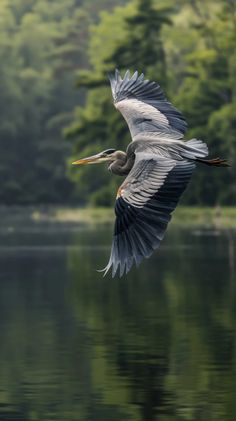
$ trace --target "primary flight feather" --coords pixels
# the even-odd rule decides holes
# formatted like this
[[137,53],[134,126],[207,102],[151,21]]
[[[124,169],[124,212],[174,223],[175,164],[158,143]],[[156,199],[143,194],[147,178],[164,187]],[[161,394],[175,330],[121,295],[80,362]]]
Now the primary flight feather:
[[127,123],[133,140],[128,146],[126,152],[109,149],[93,156],[75,161],[73,164],[90,164],[102,162],[109,162],[108,168],[111,172],[118,175],[127,176],[118,190],[115,205],[116,220],[110,259],[104,271],[104,275],[111,269],[113,277],[117,272],[121,276],[129,271],[134,263],[138,265],[144,257],[148,258],[159,245],[164,236],[172,212],[175,208],[190,179],[197,162],[213,166],[228,166],[227,160],[217,158],[209,160],[204,159],[208,154],[208,146],[199,139],[182,140],[188,126],[183,116],[166,98],[160,87],[157,83],[145,79],[144,75],[136,72],[131,76],[128,70],[122,78],[117,69],[114,75],[109,76],[115,107],[121,112]]

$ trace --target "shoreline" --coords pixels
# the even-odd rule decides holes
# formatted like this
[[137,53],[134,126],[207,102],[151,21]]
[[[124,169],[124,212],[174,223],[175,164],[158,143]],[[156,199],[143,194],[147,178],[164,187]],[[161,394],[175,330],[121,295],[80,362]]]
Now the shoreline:
[[[38,223],[57,223],[90,224],[102,224],[114,222],[115,219],[114,208],[102,208],[98,207],[94,208],[90,207],[73,207],[51,206],[0,206],[1,224],[12,222],[22,222],[20,221]],[[178,227],[204,227],[220,229],[223,228],[236,228],[236,207],[198,207],[178,206],[176,210],[173,213],[171,225]]]

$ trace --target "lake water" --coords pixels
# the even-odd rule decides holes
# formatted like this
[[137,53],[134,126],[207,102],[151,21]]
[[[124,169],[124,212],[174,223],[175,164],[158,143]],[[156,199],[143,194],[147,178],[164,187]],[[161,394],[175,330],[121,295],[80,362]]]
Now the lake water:
[[85,227],[80,225],[62,224],[31,223],[16,219],[10,223],[6,217],[0,226],[0,421],[11,421],[61,421],[175,421],[189,420],[204,421],[227,421],[236,419],[236,273],[235,261],[236,235],[233,231],[218,231],[194,229],[179,230],[171,226],[161,248],[148,260],[123,279],[104,277],[95,271],[106,265],[109,256],[112,226]]

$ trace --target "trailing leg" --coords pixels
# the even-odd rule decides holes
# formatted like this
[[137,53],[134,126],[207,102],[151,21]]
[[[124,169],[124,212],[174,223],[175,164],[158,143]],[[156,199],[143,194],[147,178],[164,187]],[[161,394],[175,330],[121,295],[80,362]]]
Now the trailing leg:
[[203,159],[197,158],[196,161],[202,163],[206,165],[213,166],[217,166],[228,167],[231,165],[224,159],[220,159],[218,156],[217,158],[206,160],[208,159]]

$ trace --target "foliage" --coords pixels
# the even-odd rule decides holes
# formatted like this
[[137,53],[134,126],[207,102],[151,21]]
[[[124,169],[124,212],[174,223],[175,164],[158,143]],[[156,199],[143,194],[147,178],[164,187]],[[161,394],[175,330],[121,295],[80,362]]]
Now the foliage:
[[[91,48],[90,53],[92,57],[96,57],[93,61],[93,70],[83,73],[83,77],[79,79],[79,86],[93,87],[93,90],[89,92],[85,109],[76,109],[76,122],[67,133],[79,135],[74,147],[74,156],[91,154],[102,148],[113,147],[117,149],[125,149],[130,140],[130,136],[124,121],[112,106],[110,89],[107,82],[107,73],[117,66],[122,70],[128,67],[132,70],[136,68],[141,69],[144,64],[146,75],[152,78],[157,72],[164,83],[166,70],[165,65],[165,57],[162,40],[160,34],[162,25],[170,22],[167,16],[169,9],[165,8],[158,9],[154,8],[151,1],[140,0],[136,3],[132,2],[123,8],[115,8],[112,14],[103,14],[99,26],[92,29]],[[121,181],[110,176],[100,169],[92,171],[89,167],[81,170],[72,168],[71,172],[72,176],[77,182],[77,191],[80,196],[89,197],[92,202],[99,205],[110,205],[114,200],[114,187]],[[103,52],[101,56],[95,54],[95,48],[97,52],[102,50],[100,42],[104,45],[104,39],[109,40],[107,53]],[[119,28],[119,36],[114,35],[114,27]]]
[[[108,85],[104,88],[107,72],[115,68],[145,71],[146,76],[157,80],[165,87],[169,97],[184,113],[189,124],[188,138],[196,136],[207,141],[212,156],[229,157],[233,165],[236,159],[234,135],[236,122],[235,117],[235,68],[236,62],[234,50],[235,40],[235,11],[232,3],[219,0],[215,2],[209,0],[202,5],[198,0],[190,2],[182,0],[177,7],[174,2],[163,3],[139,0],[138,2],[131,2],[124,8],[117,8],[111,13],[104,13],[101,17],[100,23],[92,28],[90,43],[90,61],[93,69],[79,77],[79,85],[90,87],[85,109],[77,109],[74,123],[68,132],[72,135],[78,134],[74,148],[74,156],[82,156],[106,147],[126,148],[130,140],[129,134],[121,116],[116,116],[115,111],[111,109],[111,98]],[[192,186],[185,196],[185,204],[235,204],[235,175],[233,170],[200,168],[196,173]],[[100,204],[109,203],[114,182],[108,174],[106,179],[103,172],[96,173],[96,181],[99,176],[99,190],[94,190],[93,169],[87,168],[83,170],[73,169],[72,177],[77,183],[79,194]],[[114,26],[120,31],[113,31]],[[105,48],[105,40],[109,40]],[[86,182],[86,192],[83,190]]]
[[[1,113],[0,132],[0,172],[1,184],[0,195],[1,203],[59,203],[70,202],[109,205],[113,203],[116,188],[122,180],[107,173],[105,167],[71,168],[71,160],[110,147],[125,149],[130,141],[130,136],[125,122],[113,106],[107,75],[117,67],[122,71],[126,69],[143,71],[148,78],[159,81],[170,99],[184,113],[189,124],[188,138],[196,136],[207,141],[212,156],[217,155],[231,159],[232,170],[201,168],[196,172],[192,184],[185,196],[185,204],[235,204],[235,168],[236,152],[235,148],[236,108],[236,55],[235,51],[236,25],[236,6],[231,0],[181,1],[167,0],[121,0],[118,7],[116,0],[100,0],[95,3],[91,0],[54,0],[5,0],[0,3],[0,109]],[[65,127],[64,133],[72,139],[64,139],[62,132]]]
[[[236,126],[235,103],[235,62],[236,58],[234,50],[236,33],[235,26],[236,6],[232,11],[232,2],[226,2],[219,0],[215,2],[208,1],[203,5],[196,1],[191,2],[191,6],[185,7],[185,16],[189,21],[187,26],[188,40],[183,42],[180,34],[178,47],[175,51],[175,56],[184,57],[184,66],[178,63],[178,83],[180,87],[177,95],[176,102],[186,116],[190,129],[187,137],[195,136],[206,140],[212,156],[228,157],[233,167],[236,160],[235,142],[233,132]],[[201,168],[195,175],[195,179],[192,188],[188,190],[186,197],[188,203],[214,204],[219,203],[235,204],[235,170],[225,171],[214,170],[210,172],[208,168]],[[181,19],[182,11],[176,17],[174,36],[178,29],[180,33],[183,23]],[[174,64],[171,52],[169,58],[170,69]],[[186,25],[181,36],[186,37]],[[171,27],[166,37],[171,38]]]
[[[72,0],[65,6],[63,1],[58,1],[52,4],[45,0],[38,2],[33,0],[23,3],[16,1],[0,3],[0,14],[6,17],[1,23],[0,57],[1,61],[1,92],[0,105],[2,122],[0,128],[1,153],[0,158],[1,188],[0,196],[2,202],[11,203],[25,203],[42,201],[57,202],[64,185],[70,192],[70,183],[65,177],[65,156],[68,152],[68,147],[60,138],[60,132],[63,124],[69,121],[66,115],[68,110],[77,100],[77,96],[71,88],[73,77],[67,75],[62,67],[62,62],[66,57],[68,70],[74,61],[68,54],[74,47],[70,39],[71,28],[69,26],[73,15],[74,25],[83,18],[78,13],[72,15],[74,3],[76,3]],[[68,93],[74,98],[69,100]],[[64,40],[60,37],[64,32]],[[64,101],[58,101],[62,96]],[[77,37],[80,35],[77,29]]]
[[[84,2],[80,0],[57,0],[53,2],[49,0],[6,0],[0,3],[0,88],[1,93],[0,102],[1,117],[0,132],[0,172],[1,184],[0,197],[1,203],[51,203],[68,201],[72,192],[72,185],[66,174],[66,159],[70,155],[71,144],[62,137],[62,128],[71,122],[71,112],[77,103],[82,103],[84,95],[79,93],[75,88],[77,70],[88,67],[87,49],[90,22],[96,19],[98,11],[91,14],[91,2]],[[105,0],[96,8],[100,10],[106,4]]]

